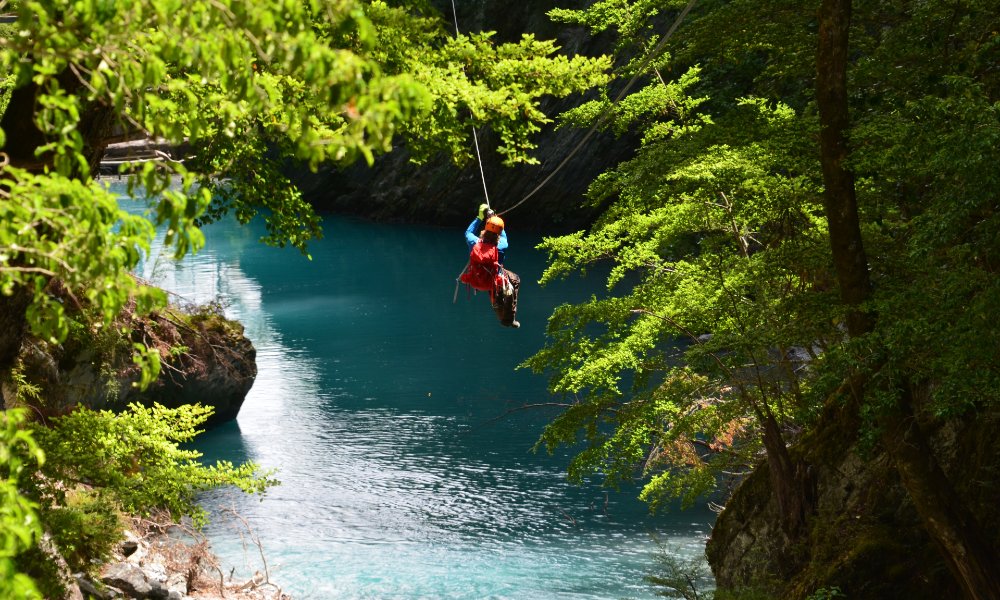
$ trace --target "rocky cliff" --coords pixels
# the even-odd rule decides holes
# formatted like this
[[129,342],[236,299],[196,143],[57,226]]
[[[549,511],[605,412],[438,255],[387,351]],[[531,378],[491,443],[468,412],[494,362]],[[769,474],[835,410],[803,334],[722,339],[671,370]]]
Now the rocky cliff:
[[[792,540],[782,531],[766,465],[760,465],[737,489],[719,517],[707,547],[707,554],[720,590],[753,591],[767,597],[801,600],[822,589],[838,588],[847,599],[936,599],[962,596],[932,541],[927,535],[889,459],[883,451],[855,439],[849,428],[836,418],[830,418],[790,449],[809,464],[816,483],[816,508],[806,534]],[[933,449],[954,486],[976,515],[994,547],[1000,547],[1000,519],[995,508],[1000,492],[1000,440],[996,435],[1000,412],[982,412],[957,419],[922,423],[927,431],[933,431]]]
[[[95,409],[120,410],[133,401],[149,406],[156,402],[168,407],[197,403],[215,407],[215,412],[208,425],[235,419],[256,375],[255,348],[243,333],[243,325],[226,319],[217,308],[209,306],[185,310],[170,308],[140,317],[127,307],[112,326],[98,328],[73,321],[68,338],[61,344],[53,344],[29,335],[23,337],[17,354],[7,370],[0,387],[5,408],[28,403],[42,416],[63,414],[79,404]],[[139,369],[132,361],[133,345],[136,341],[158,350],[161,366],[159,378],[144,391],[134,385],[139,379]]]

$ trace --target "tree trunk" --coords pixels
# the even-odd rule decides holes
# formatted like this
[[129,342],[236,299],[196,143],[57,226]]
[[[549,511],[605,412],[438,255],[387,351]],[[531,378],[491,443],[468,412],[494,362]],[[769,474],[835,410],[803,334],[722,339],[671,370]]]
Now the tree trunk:
[[861,309],[861,304],[871,296],[871,284],[868,271],[868,262],[862,240],[853,173],[845,167],[849,151],[846,136],[850,122],[847,91],[848,40],[852,0],[823,0],[819,14],[819,39],[817,61],[816,95],[820,120],[820,147],[824,186],[824,206],[828,224],[833,258],[842,300],[850,309],[847,319],[848,332],[853,338],[870,332],[874,325],[874,317]]
[[[37,107],[38,85],[30,80],[27,84],[13,91],[7,109],[0,120],[0,126],[6,134],[6,141],[2,150],[7,153],[12,166],[39,173],[52,163],[51,156],[36,156],[36,150],[49,141],[35,123],[34,118]],[[97,174],[116,116],[112,108],[97,102],[82,107],[77,130],[83,138],[83,149],[90,171],[73,174],[80,179],[89,178]],[[70,69],[66,69],[57,78],[60,86],[70,95],[83,90],[83,84]]]
[[35,156],[35,150],[46,143],[45,137],[35,124],[34,119],[38,86],[32,81],[25,85],[12,91],[9,103],[0,123],[6,138],[5,144],[2,149],[8,156],[12,166],[39,173],[45,164],[43,159]]
[[768,414],[761,417],[764,425],[763,440],[765,448],[771,484],[779,510],[782,528],[786,535],[792,538],[803,532],[807,520],[812,512],[815,497],[813,481],[808,474],[809,469],[800,461],[793,460],[781,434],[779,426],[773,415]]
[[12,367],[19,352],[27,324],[26,310],[32,299],[31,293],[25,287],[17,286],[9,296],[0,294],[0,376]]
[[[847,326],[850,337],[862,336],[874,330],[876,317],[861,306],[871,297],[872,288],[861,232],[853,174],[846,167],[845,162],[849,152],[846,135],[850,124],[847,90],[848,38],[851,14],[851,0],[822,0],[819,12],[816,94],[820,121],[820,149],[825,188],[824,205],[829,224],[831,248],[842,300],[848,308]],[[880,416],[881,441],[892,458],[902,482],[926,529],[941,550],[949,568],[968,598],[978,600],[1000,600],[1000,579],[993,570],[994,554],[981,537],[973,515],[965,507],[944,474],[914,416],[912,405],[912,391],[906,383],[898,406]],[[854,387],[855,408],[860,406],[864,390],[861,385]]]
[[913,412],[912,405],[912,390],[906,387],[894,413],[883,421],[882,444],[893,460],[902,482],[924,525],[942,552],[950,570],[959,582],[969,599],[994,600],[1000,598],[1000,576],[996,569],[996,558],[975,519],[956,492],[936,460],[932,449]]
[[[40,173],[53,162],[50,155],[36,156],[36,150],[48,142],[44,134],[35,124],[34,117],[37,106],[38,86],[33,80],[13,91],[7,108],[0,119],[0,127],[4,131],[6,140],[1,150],[6,153],[11,165],[35,173]],[[31,302],[33,292],[29,287],[15,286],[10,296],[0,295],[0,374],[11,368],[20,348],[26,327],[26,310]],[[90,170],[73,174],[84,181],[97,174],[106,146],[105,142],[113,124],[115,115],[109,107],[99,103],[91,103],[82,114],[77,128],[84,140],[84,152]],[[82,88],[82,84],[68,68],[59,77],[60,84],[69,94]],[[18,262],[16,257],[10,261]]]

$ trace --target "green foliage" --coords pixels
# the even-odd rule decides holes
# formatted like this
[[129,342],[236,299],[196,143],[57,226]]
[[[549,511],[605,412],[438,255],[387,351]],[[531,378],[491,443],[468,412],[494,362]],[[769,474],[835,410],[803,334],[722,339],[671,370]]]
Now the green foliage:
[[[930,416],[955,415],[996,403],[1000,386],[1000,320],[995,318],[1000,294],[997,190],[1000,186],[1000,81],[992,67],[1000,57],[996,37],[1000,8],[995,2],[943,3],[855,3],[851,36],[852,131],[850,165],[856,175],[863,230],[875,290],[870,309],[879,316],[877,330],[862,340],[847,341],[822,204],[813,83],[816,45],[814,7],[806,2],[739,1],[699,3],[637,91],[613,107],[604,96],[562,116],[566,125],[589,126],[608,111],[607,129],[639,139],[635,157],[594,179],[587,202],[605,210],[591,230],[547,239],[540,245],[551,257],[541,283],[576,273],[607,272],[607,293],[583,303],[556,308],[548,324],[549,343],[524,366],[550,374],[550,391],[569,398],[574,405],[545,428],[541,446],[576,445],[579,452],[569,468],[575,478],[599,473],[610,484],[641,476],[646,483],[642,496],[655,506],[675,497],[689,501],[713,487],[722,473],[745,473],[759,458],[761,426],[773,418],[788,441],[808,427],[851,378],[864,373],[872,383],[861,412],[868,422],[857,434],[876,441],[876,418],[896,405],[904,378],[921,390],[919,410]],[[606,0],[580,11],[554,10],[554,18],[618,35],[617,75],[628,78],[684,2]]]
[[141,343],[133,343],[134,350],[133,361],[140,369],[140,381],[135,383],[139,388],[144,390],[155,381],[160,370],[161,358],[158,348],[151,348]]
[[[154,226],[163,226],[177,257],[198,250],[205,241],[198,227],[232,212],[243,224],[260,214],[268,225],[264,242],[306,250],[308,241],[321,235],[318,217],[283,173],[290,160],[316,168],[322,163],[371,162],[403,132],[418,160],[444,151],[459,161],[469,159],[469,126],[493,128],[500,140],[498,149],[507,163],[530,162],[531,137],[549,119],[537,108],[542,96],[565,96],[605,81],[606,59],[569,58],[555,54],[555,45],[526,36],[520,43],[496,45],[487,33],[453,38],[425,5],[394,7],[380,1],[320,0],[305,3],[212,1],[138,0],[108,3],[103,0],[27,0],[14,5],[19,21],[0,38],[0,72],[9,74],[1,88],[36,86],[33,120],[46,139],[41,146],[24,148],[46,166],[44,174],[10,165],[0,168],[0,204],[0,293],[10,295],[16,287],[34,290],[28,320],[35,334],[51,341],[63,341],[69,328],[65,304],[44,290],[54,276],[75,292],[83,288],[108,324],[129,297],[137,298],[140,312],[164,302],[163,296],[134,282],[127,274],[150,243]],[[115,198],[90,178],[93,148],[100,148],[109,130],[94,123],[108,122],[191,150],[183,160],[152,160],[132,169],[128,192],[158,199],[149,216],[134,216],[118,209]],[[140,352],[136,359],[147,369],[157,366]],[[9,139],[7,149],[27,142]]]
[[[638,463],[649,480],[641,495],[655,508],[676,497],[689,504],[714,489],[720,471],[744,471],[760,447],[753,429],[764,415],[774,415],[782,422],[811,411],[797,374],[796,354],[837,333],[831,328],[836,312],[826,308],[826,323],[786,316],[822,306],[829,294],[821,287],[826,245],[816,172],[799,158],[800,138],[811,126],[788,107],[745,98],[718,124],[694,115],[697,126],[688,127],[682,113],[658,114],[679,134],[665,138],[647,136],[634,159],[599,177],[591,187],[591,201],[611,204],[591,232],[546,239],[541,246],[551,256],[542,283],[602,261],[610,261],[608,297],[557,309],[548,323],[549,345],[524,364],[539,372],[552,371],[551,392],[574,396],[578,404],[548,426],[541,439],[547,447],[574,443],[579,429],[586,447],[572,462],[569,473],[576,478],[599,473],[612,485],[633,478]],[[649,112],[640,107],[652,97],[643,90],[632,97],[631,119],[648,127]],[[690,72],[683,86],[698,83]]]
[[[81,121],[105,110],[120,124],[175,143],[187,141],[196,148],[221,139],[240,138],[259,152],[262,140],[275,139],[296,156],[314,164],[333,156],[346,160],[385,147],[391,134],[387,114],[401,118],[424,102],[425,94],[405,76],[381,78],[370,75],[375,67],[350,51],[326,44],[310,25],[318,18],[366,33],[365,21],[349,3],[255,4],[252,10],[242,3],[184,3],[139,0],[128,2],[19,2],[19,34],[4,39],[0,61],[22,86],[29,81],[39,87],[35,122],[50,141],[35,152],[51,160],[51,171],[39,176],[9,166],[1,174],[6,197],[18,200],[4,203],[0,236],[0,291],[8,295],[16,285],[36,289],[29,321],[36,333],[48,339],[63,340],[67,329],[63,306],[41,291],[46,278],[57,276],[75,290],[83,282],[109,322],[127,297],[163,301],[128,279],[127,273],[148,245],[153,230],[149,220],[119,211],[114,197],[88,178],[90,170],[84,150],[100,140],[85,139]],[[190,170],[182,163],[166,161],[145,164],[131,180],[151,196],[160,196],[151,224],[167,226],[167,239],[179,255],[198,249],[204,241],[196,225],[212,201],[211,185],[197,185],[229,176],[224,168],[208,169],[194,160]],[[276,209],[271,223],[280,237],[300,247],[315,230],[315,217],[299,203],[260,202],[261,197],[291,199],[256,180],[242,188],[240,210]],[[366,111],[348,119],[337,109],[354,96],[365,98]],[[226,178],[227,185],[239,187],[244,178]],[[180,189],[169,187],[175,177],[180,177]],[[68,72],[78,83],[64,84]],[[255,162],[238,156],[240,166]]]
[[0,293],[10,295],[17,286],[35,290],[35,302],[29,310],[29,320],[36,334],[48,341],[62,341],[68,333],[70,325],[64,304],[44,290],[49,278],[59,276],[68,290],[85,289],[86,300],[95,307],[106,322],[110,322],[129,297],[135,297],[141,307],[163,298],[162,294],[139,286],[129,274],[144,250],[148,251],[154,230],[146,219],[126,214],[118,208],[116,198],[96,182],[83,182],[54,174],[36,175],[8,167],[4,173],[15,178],[6,180],[8,197],[20,200],[0,202]]
[[[93,570],[95,566],[110,558],[112,550],[121,542],[124,527],[121,515],[114,500],[108,498],[103,490],[82,490],[67,492],[64,505],[51,506],[44,510],[42,517],[46,527],[52,534],[52,541],[73,572],[84,572]],[[33,563],[51,562],[28,554],[20,560],[27,569],[32,569]],[[54,580],[53,574],[40,569],[35,579],[42,582]]]
[[223,460],[211,466],[200,463],[201,453],[181,447],[192,440],[212,409],[193,405],[170,410],[158,405],[148,409],[133,403],[124,414],[80,408],[67,415],[52,420],[49,427],[24,422],[24,413],[13,411],[4,412],[5,430],[0,431],[0,465],[9,474],[4,486],[4,496],[0,512],[3,552],[0,556],[0,588],[6,597],[34,597],[35,581],[46,597],[60,597],[63,585],[52,560],[37,543],[43,529],[51,534],[51,542],[73,571],[90,571],[109,555],[122,536],[122,514],[145,515],[163,509],[176,518],[191,516],[196,524],[204,523],[205,511],[195,502],[198,491],[225,486],[235,486],[249,493],[262,493],[277,482],[251,462],[237,466]]
[[822,588],[817,590],[809,596],[807,600],[834,600],[838,598],[845,598],[847,597],[838,587],[833,587],[829,588]]
[[44,464],[45,456],[29,432],[24,429],[25,413],[20,410],[5,410],[0,415],[0,596],[7,598],[41,598],[32,579],[16,567],[15,559],[34,545],[43,533],[37,510],[39,505],[23,495],[21,490],[30,473],[29,464]]
[[13,398],[6,401],[13,407],[36,406],[42,401],[41,394],[41,386],[29,381],[24,372],[24,365],[19,362],[9,372],[10,383],[13,391]]
[[[0,116],[5,112],[12,93],[15,81],[14,77],[8,73],[0,81]],[[0,37],[7,37],[11,32],[4,32],[4,28],[10,27],[5,25],[0,25]],[[3,137],[0,135],[0,143],[3,143]]]
[[688,559],[678,558],[676,549],[672,549],[666,544],[658,542],[658,550],[655,556],[658,570],[657,574],[647,576],[645,580],[654,587],[658,596],[669,598],[678,598],[686,600],[711,600],[713,596],[712,592],[706,588],[711,584],[712,578],[707,565],[702,557],[695,557]]
[[696,111],[697,107],[704,102],[705,98],[694,98],[688,95],[688,89],[698,82],[699,68],[692,68],[676,81],[663,83],[657,81],[615,103],[606,98],[585,103],[580,106],[562,113],[559,118],[563,125],[586,126],[607,115],[605,126],[620,135],[635,127],[645,125],[643,143],[683,136],[696,131],[712,121],[707,116]]
[[550,121],[537,105],[541,97],[563,97],[607,82],[606,71],[611,64],[607,58],[569,57],[555,53],[559,49],[550,41],[541,41],[526,33],[518,43],[496,44],[489,32],[465,34],[455,37],[436,20],[425,17],[411,17],[404,8],[394,8],[375,0],[366,9],[378,32],[377,60],[392,72],[408,72],[431,93],[433,102],[428,112],[414,115],[401,126],[414,160],[421,162],[443,151],[460,163],[472,158],[469,127],[488,127],[498,138],[496,149],[507,165],[538,162],[529,155],[535,146],[530,137]]
[[201,453],[181,447],[192,440],[212,409],[195,405],[169,409],[157,405],[150,409],[134,404],[121,414],[79,408],[66,416],[53,419],[49,427],[24,422],[25,413],[16,410],[4,411],[0,440],[0,473],[5,474],[0,515],[0,589],[5,597],[40,597],[34,590],[41,589],[47,597],[59,596],[62,584],[47,552],[37,545],[43,529],[51,534],[51,542],[73,571],[88,571],[108,557],[122,535],[122,513],[144,515],[163,509],[176,518],[191,516],[196,524],[204,523],[205,512],[195,503],[198,491],[225,486],[235,486],[248,493],[262,493],[277,482],[251,462],[237,466],[223,460],[211,466],[200,463]]
[[683,7],[686,2],[679,0],[640,0],[636,2],[630,2],[626,0],[600,0],[581,10],[553,9],[547,14],[555,21],[585,26],[593,33],[610,32],[615,33],[616,49],[619,54],[628,54],[637,46],[647,50],[659,42],[659,33],[652,20],[663,13]]
[[183,449],[181,445],[192,440],[213,409],[196,405],[170,409],[157,405],[149,409],[132,403],[128,410],[117,415],[107,411],[94,411],[82,407],[65,416],[54,419],[51,428],[36,428],[34,434],[49,460],[40,468],[45,477],[36,482],[35,495],[49,507],[66,506],[65,482],[78,482],[100,490],[100,496],[130,514],[145,515],[156,509],[168,510],[174,517],[189,515],[198,523],[202,522],[205,512],[196,504],[196,493],[205,489],[233,485],[248,493],[261,493],[276,482],[252,463],[236,466],[226,461],[205,467],[199,460],[201,454],[195,450]]

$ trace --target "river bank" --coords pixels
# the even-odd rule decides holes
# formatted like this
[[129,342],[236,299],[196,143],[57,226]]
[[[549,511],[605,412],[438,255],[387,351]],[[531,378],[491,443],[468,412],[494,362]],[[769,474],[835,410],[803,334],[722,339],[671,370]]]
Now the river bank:
[[[198,531],[190,526],[174,522],[165,515],[150,518],[131,517],[122,541],[95,577],[75,573],[67,582],[67,600],[90,598],[97,600],[131,599],[202,600],[292,600],[277,583],[271,581],[266,568],[246,580],[234,579],[232,571],[227,575],[223,570],[219,560],[211,551],[208,540]],[[244,534],[252,539],[254,535],[251,529]],[[258,545],[253,551],[263,551]]]

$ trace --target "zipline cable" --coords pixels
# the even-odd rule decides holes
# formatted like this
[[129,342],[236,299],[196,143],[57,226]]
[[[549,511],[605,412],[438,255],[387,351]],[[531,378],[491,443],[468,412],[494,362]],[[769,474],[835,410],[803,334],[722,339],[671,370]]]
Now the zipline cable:
[[[644,74],[646,69],[653,59],[657,57],[671,37],[694,6],[698,0],[690,0],[678,16],[669,30],[639,66],[636,72],[626,85],[611,103],[616,105],[632,88],[640,76]],[[590,128],[584,137],[547,177],[518,202],[512,206],[497,214],[502,215],[513,210],[529,199],[551,180],[575,155],[593,135],[609,118],[610,112],[605,110],[598,121]],[[451,1],[454,9],[454,0]]]
[[[640,64],[635,73],[625,86],[613,100],[611,104],[617,104],[631,89],[649,65],[660,53],[666,44],[695,5],[698,0],[689,0],[688,4],[683,9],[666,34]],[[529,199],[550,181],[575,155],[607,120],[610,115],[609,111],[605,110],[598,121],[590,128],[584,137],[547,177],[519,201],[512,206],[497,214],[502,215],[512,211]],[[486,182],[475,128],[473,125],[472,130],[477,158],[480,170],[487,206],[490,207]],[[456,36],[460,36],[455,1],[451,0]],[[460,277],[468,267],[468,263],[456,279],[456,287],[453,302],[457,302]]]
[[[483,186],[485,200],[486,200],[487,207],[491,208],[488,193],[487,187],[480,150],[478,142],[478,138],[475,126],[472,126],[472,131],[475,149]],[[453,11],[453,17],[456,35],[457,38],[460,34],[457,18],[457,12],[454,0],[451,0]]]

